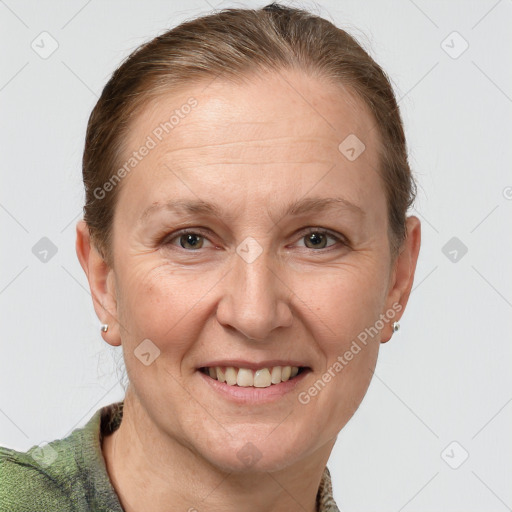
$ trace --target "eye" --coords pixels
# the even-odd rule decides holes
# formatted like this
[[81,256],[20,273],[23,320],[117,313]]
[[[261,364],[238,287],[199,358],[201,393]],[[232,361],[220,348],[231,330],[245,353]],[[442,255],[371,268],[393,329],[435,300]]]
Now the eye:
[[181,231],[164,241],[164,245],[172,245],[181,247],[182,249],[194,251],[203,248],[204,244],[208,239],[198,231],[187,230]]
[[[303,240],[306,248],[315,250],[328,249],[336,245],[343,246],[348,246],[347,242],[342,235],[337,235],[323,228],[309,228],[302,232],[301,240]],[[204,248],[206,243],[211,243],[208,239],[206,235],[202,233],[199,229],[186,229],[173,234],[162,241],[164,245],[177,247],[189,251],[197,251]],[[329,238],[334,243],[328,244]]]
[[[309,228],[306,232],[302,234],[301,240],[304,240],[306,247],[310,249],[325,249],[333,246],[339,244],[343,245],[347,245],[343,239],[339,236],[335,235],[329,231],[322,228]],[[334,243],[327,245],[328,238],[334,240]]]

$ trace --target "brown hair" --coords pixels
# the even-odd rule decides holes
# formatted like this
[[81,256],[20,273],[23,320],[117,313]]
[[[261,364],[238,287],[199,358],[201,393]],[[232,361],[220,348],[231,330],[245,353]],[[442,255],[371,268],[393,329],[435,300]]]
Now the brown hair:
[[130,123],[151,99],[179,88],[219,76],[229,79],[242,79],[252,72],[263,70],[300,69],[346,88],[363,100],[375,118],[381,141],[379,171],[385,186],[388,210],[390,245],[394,256],[406,237],[406,212],[414,201],[416,189],[408,162],[405,136],[397,103],[390,83],[384,71],[348,33],[322,18],[305,11],[273,3],[261,9],[227,9],[183,23],[136,49],[111,76],[92,112],[88,123],[83,160],[83,178],[86,195],[84,214],[94,244],[106,260],[111,263],[111,232],[118,187],[114,187],[108,194],[98,194],[98,190],[111,179],[120,164],[120,158]]

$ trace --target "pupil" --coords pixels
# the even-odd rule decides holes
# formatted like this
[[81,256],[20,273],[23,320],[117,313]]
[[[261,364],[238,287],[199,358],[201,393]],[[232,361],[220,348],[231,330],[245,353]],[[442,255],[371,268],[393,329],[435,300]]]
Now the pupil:
[[315,246],[317,246],[323,242],[323,234],[313,233],[309,235],[309,241]]
[[[185,240],[185,244],[188,244],[193,247],[197,247],[199,238],[201,238],[194,234],[185,234],[183,236]],[[183,243],[182,246],[183,248]]]

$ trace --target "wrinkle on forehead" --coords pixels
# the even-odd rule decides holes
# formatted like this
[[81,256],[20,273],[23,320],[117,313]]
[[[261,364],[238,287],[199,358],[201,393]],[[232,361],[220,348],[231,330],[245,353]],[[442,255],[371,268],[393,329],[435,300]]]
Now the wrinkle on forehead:
[[262,143],[290,139],[311,138],[317,141],[324,139],[336,149],[341,141],[352,132],[365,142],[368,149],[376,145],[379,131],[374,129],[374,119],[369,109],[357,96],[340,84],[335,85],[328,80],[309,77],[302,73],[288,73],[278,72],[255,77],[252,82],[240,85],[218,79],[208,87],[200,86],[186,88],[152,100],[135,120],[128,134],[126,148],[137,148],[153,130],[191,97],[195,98],[198,103],[158,144],[166,144],[168,150],[179,150],[241,145],[247,145],[258,141]]

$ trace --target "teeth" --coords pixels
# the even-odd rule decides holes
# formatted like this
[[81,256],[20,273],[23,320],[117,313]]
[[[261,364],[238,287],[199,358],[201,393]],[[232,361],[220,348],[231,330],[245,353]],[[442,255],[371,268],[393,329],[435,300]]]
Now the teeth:
[[282,371],[280,366],[277,366],[272,368],[271,376],[271,380],[272,384],[277,384],[281,382],[281,379]]
[[217,373],[217,380],[219,380],[221,382],[226,382],[226,377],[224,372],[223,372],[221,367],[216,367]]
[[241,368],[238,370],[237,381],[237,385],[243,387],[253,386],[253,379],[254,381],[253,372],[249,369]]
[[258,370],[254,373],[254,378],[253,383],[254,387],[269,387],[271,384],[271,376],[270,371],[266,368]]
[[225,367],[227,368],[217,367],[213,367],[207,368],[205,372],[212,378],[232,386],[237,385],[241,387],[252,387],[265,388],[275,384],[287,381],[297,375],[299,371],[299,367],[285,366],[277,366],[270,368],[262,368],[255,371],[245,368]]
[[235,385],[237,382],[237,372],[235,368],[231,367],[227,367],[225,373],[226,383],[229,385]]

